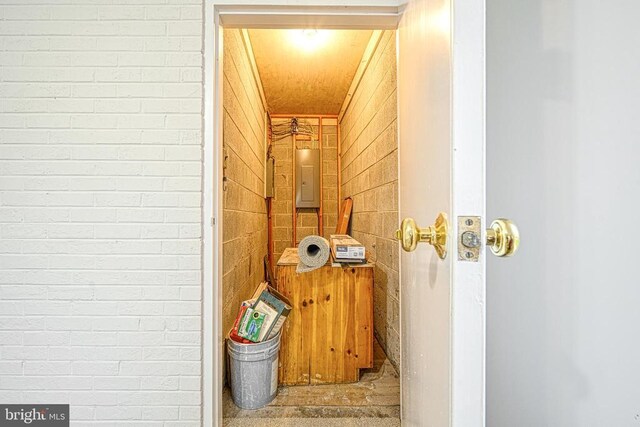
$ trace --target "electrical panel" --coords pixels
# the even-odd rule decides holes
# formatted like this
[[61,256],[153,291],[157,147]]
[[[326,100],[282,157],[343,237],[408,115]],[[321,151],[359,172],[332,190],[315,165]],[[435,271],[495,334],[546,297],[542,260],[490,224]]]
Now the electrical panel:
[[320,208],[320,154],[318,149],[296,149],[296,175],[295,179],[296,187],[296,208]]

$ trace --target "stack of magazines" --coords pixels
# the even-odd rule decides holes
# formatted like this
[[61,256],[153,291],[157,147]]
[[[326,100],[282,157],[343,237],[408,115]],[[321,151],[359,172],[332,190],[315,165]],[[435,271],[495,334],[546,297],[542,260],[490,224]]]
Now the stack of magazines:
[[288,300],[265,282],[262,282],[255,291],[251,299],[242,302],[241,306],[232,329],[229,335],[230,339],[245,344],[262,342],[277,336],[292,308]]

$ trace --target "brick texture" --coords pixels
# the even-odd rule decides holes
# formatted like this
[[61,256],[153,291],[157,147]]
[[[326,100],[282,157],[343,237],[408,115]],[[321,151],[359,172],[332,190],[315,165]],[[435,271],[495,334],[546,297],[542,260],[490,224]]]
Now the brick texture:
[[223,70],[224,78],[223,99],[224,107],[223,140],[226,158],[225,165],[226,187],[223,200],[223,331],[227,332],[231,328],[242,300],[248,299],[256,287],[264,278],[263,260],[267,253],[267,221],[266,204],[264,196],[264,171],[266,155],[265,136],[265,112],[251,68],[240,30],[224,30],[224,47]]
[[[318,233],[318,215],[316,209],[298,209],[296,227],[296,240],[298,244],[307,235],[321,234],[328,239],[331,234],[335,233],[338,215],[337,188],[337,120],[324,118],[322,128],[322,162],[323,184],[322,194],[323,200],[323,233]],[[285,248],[293,247],[293,233],[292,168],[293,144],[292,137],[287,137],[273,142],[272,153],[275,159],[275,195],[273,204],[274,232],[274,263],[278,260]],[[315,149],[319,148],[318,135],[318,119],[302,119],[312,124],[316,134],[311,140],[300,139],[296,141],[296,149],[311,148]],[[289,119],[273,119],[273,123],[289,122]]]
[[0,401],[7,403],[70,403],[74,425],[200,426],[201,194],[202,0],[31,1],[7,0],[0,5],[0,275]]
[[395,32],[386,30],[340,124],[341,138],[342,196],[353,198],[352,225],[352,236],[365,245],[370,260],[375,262],[374,285],[374,318],[375,334],[392,362],[397,367],[399,363],[399,288],[398,245],[393,236],[398,223],[398,161]]

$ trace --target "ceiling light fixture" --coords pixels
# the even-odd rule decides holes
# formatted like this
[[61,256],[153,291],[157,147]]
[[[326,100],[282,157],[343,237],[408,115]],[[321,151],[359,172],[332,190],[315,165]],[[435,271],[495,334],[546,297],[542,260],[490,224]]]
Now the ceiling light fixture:
[[301,29],[299,30],[290,30],[289,33],[291,41],[304,52],[312,52],[325,45],[330,37],[330,32],[326,30],[310,29]]

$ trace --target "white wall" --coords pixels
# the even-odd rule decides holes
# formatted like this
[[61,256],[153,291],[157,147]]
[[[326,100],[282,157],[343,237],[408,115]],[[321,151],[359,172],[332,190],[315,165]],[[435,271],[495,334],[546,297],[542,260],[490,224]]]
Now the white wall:
[[127,420],[149,420],[143,425],[200,425],[201,196],[202,10],[201,0],[129,0],[80,2],[68,0],[35,1],[5,0],[0,7],[0,316],[0,400],[4,403],[71,403],[71,419],[128,425]]
[[530,1],[488,0],[487,24],[488,72],[488,218],[507,216],[518,222],[522,235],[521,251],[513,259],[496,259],[488,254],[488,321],[487,394],[488,426],[640,426],[640,277],[637,271],[640,234],[636,219],[640,210],[640,32],[637,21],[640,14],[640,3],[636,0],[604,2],[597,0]]

